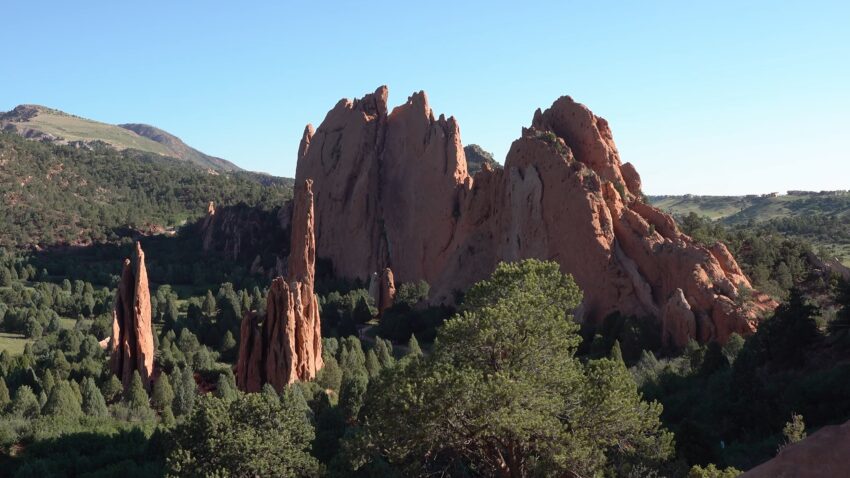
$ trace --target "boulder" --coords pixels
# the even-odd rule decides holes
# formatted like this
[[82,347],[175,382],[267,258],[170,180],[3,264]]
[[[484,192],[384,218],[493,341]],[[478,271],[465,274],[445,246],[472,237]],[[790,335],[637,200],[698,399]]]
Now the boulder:
[[155,351],[151,315],[150,294],[144,256],[140,243],[136,242],[132,259],[125,259],[121,277],[116,294],[113,314],[112,335],[109,346],[110,354],[110,367],[113,373],[120,377],[125,389],[129,386],[135,371],[139,372],[144,386],[149,390],[153,376],[154,357]]

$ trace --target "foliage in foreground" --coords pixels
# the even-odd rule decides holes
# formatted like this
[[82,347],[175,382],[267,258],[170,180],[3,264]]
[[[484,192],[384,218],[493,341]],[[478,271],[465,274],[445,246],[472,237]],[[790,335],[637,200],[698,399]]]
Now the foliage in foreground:
[[441,327],[433,354],[426,359],[410,356],[397,366],[384,371],[371,386],[360,415],[361,429],[344,444],[351,455],[350,467],[376,476],[386,464],[400,469],[403,476],[424,476],[442,471],[453,473],[465,469],[479,476],[590,476],[605,472],[617,474],[654,467],[671,456],[674,437],[660,426],[660,405],[644,402],[622,361],[604,358],[583,363],[574,356],[580,339],[569,314],[581,301],[581,293],[571,277],[562,275],[556,263],[528,260],[516,264],[500,264],[490,279],[472,286],[466,297],[465,310]]

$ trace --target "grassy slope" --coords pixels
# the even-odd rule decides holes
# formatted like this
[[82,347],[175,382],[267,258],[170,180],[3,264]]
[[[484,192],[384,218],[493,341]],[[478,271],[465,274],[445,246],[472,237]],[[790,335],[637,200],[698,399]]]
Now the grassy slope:
[[[0,130],[6,125],[14,126],[21,135],[34,131],[51,135],[57,138],[56,144],[66,144],[74,142],[84,142],[101,141],[120,151],[130,149],[167,156],[190,162],[202,167],[219,170],[236,171],[241,170],[236,165],[220,158],[212,157],[190,147],[177,137],[165,131],[148,125],[130,124],[123,126],[104,123],[72,115],[58,110],[36,105],[23,105],[4,115],[7,118],[0,118]],[[20,113],[26,114],[26,119],[21,118]]]
[[17,123],[23,127],[30,128],[64,138],[66,142],[101,140],[120,150],[131,148],[164,155],[172,155],[168,148],[161,144],[118,126],[99,122],[78,117],[59,112],[55,110],[41,109],[38,115],[23,123]]
[[728,224],[746,223],[750,221],[763,222],[773,219],[799,216],[810,214],[830,214],[842,217],[850,217],[850,192],[831,195],[808,194],[794,195],[782,195],[774,197],[728,196],[649,196],[651,204],[677,216],[683,216],[692,212]]

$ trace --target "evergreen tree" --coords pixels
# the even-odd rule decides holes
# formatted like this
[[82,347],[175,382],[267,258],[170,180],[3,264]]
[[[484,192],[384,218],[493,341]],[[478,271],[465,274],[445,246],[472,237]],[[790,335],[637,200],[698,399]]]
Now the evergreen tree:
[[365,296],[361,296],[358,300],[352,314],[352,317],[356,325],[357,324],[364,324],[368,322],[372,319],[374,315],[367,301]]
[[232,332],[229,329],[224,335],[222,339],[221,344],[219,349],[222,353],[229,354],[235,351],[237,346],[237,343]]
[[38,399],[30,386],[23,385],[16,390],[11,406],[11,410],[13,414],[19,417],[30,419],[38,417],[40,414],[41,406]]
[[11,402],[10,394],[8,389],[4,378],[0,375],[0,414],[4,413],[7,408]]
[[197,387],[192,368],[188,366],[181,369],[176,369],[174,373],[174,385],[173,383],[174,399],[172,405],[174,415],[179,417],[190,414],[194,407],[195,400],[197,393]]
[[41,381],[41,390],[45,392],[45,393],[49,395],[55,385],[55,380],[52,373],[50,369],[46,369],[44,372],[44,375]]
[[332,356],[329,356],[324,359],[324,366],[318,373],[317,382],[322,388],[326,390],[330,389],[338,393],[340,390],[342,379],[342,372],[336,359]]
[[82,411],[87,415],[97,417],[103,417],[109,414],[104,397],[93,379],[86,377],[83,380],[81,389],[82,397]]
[[363,372],[344,375],[339,396],[339,407],[347,419],[352,420],[356,420],[360,410],[363,406],[365,395],[369,380],[367,373]]
[[410,338],[408,342],[408,355],[415,356],[423,356],[423,353],[417,340],[414,334],[411,334]]
[[385,340],[379,337],[376,337],[375,345],[375,349],[378,360],[382,368],[391,367],[395,362],[392,351],[392,344],[389,340]]
[[202,304],[202,310],[207,319],[213,318],[217,316],[217,307],[216,300],[212,292],[208,290],[204,300]]
[[134,371],[134,373],[130,385],[126,391],[124,400],[126,403],[131,413],[136,416],[141,416],[150,409],[149,400],[148,396],[145,390],[140,376],[138,371]]
[[168,452],[166,460],[167,477],[194,476],[272,476],[284,478],[314,477],[319,475],[319,464],[310,452],[314,436],[313,428],[305,421],[303,412],[294,406],[286,406],[280,402],[266,399],[265,394],[241,394],[237,400],[229,403],[209,395],[201,397],[194,412],[182,423],[176,426],[172,435],[174,445]]
[[611,359],[619,362],[624,363],[622,352],[620,346],[619,340],[615,340],[613,345],[611,349],[610,356]]
[[[354,468],[365,469],[364,461],[377,467],[382,462],[400,466],[403,476],[419,476],[468,466],[481,476],[624,476],[631,470],[661,462],[673,455],[672,435],[661,427],[659,404],[644,402],[623,362],[606,358],[584,362],[574,356],[581,339],[570,314],[581,302],[581,293],[573,279],[562,274],[558,263],[526,260],[516,263],[501,263],[489,279],[475,284],[466,292],[462,312],[442,325],[432,353],[423,360],[407,360],[385,371],[370,384],[359,417],[360,433],[345,439],[344,449],[368,443]],[[340,403],[350,419],[354,416],[346,399],[353,382],[344,380]]]
[[366,354],[366,361],[365,365],[369,378],[374,378],[379,374],[382,367],[378,360],[376,353],[374,348],[369,350]]
[[161,414],[165,413],[166,409],[172,412],[172,406],[175,396],[168,374],[163,371],[156,380],[153,389],[151,400],[151,404],[154,409]]
[[220,374],[217,381],[215,393],[215,396],[229,403],[236,399],[238,396],[238,392],[234,381],[232,375],[224,374]]
[[261,394],[265,400],[276,403],[280,403],[280,397],[277,392],[274,388],[270,383],[265,383],[261,390]]
[[55,385],[50,393],[42,411],[44,415],[57,416],[74,417],[78,416],[82,413],[81,406],[69,382],[65,380],[60,380]]
[[109,374],[109,378],[105,380],[101,386],[101,392],[107,402],[115,402],[123,392],[123,387],[120,380],[114,374]]

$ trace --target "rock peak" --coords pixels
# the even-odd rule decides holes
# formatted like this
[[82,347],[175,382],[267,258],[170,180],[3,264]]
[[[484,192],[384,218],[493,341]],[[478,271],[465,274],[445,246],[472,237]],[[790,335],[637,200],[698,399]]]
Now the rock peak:
[[134,372],[138,371],[146,388],[149,389],[153,374],[154,350],[153,332],[151,318],[150,295],[143,251],[140,243],[136,241],[132,259],[124,259],[121,278],[117,289],[113,314],[112,337],[110,343],[110,369],[120,377],[125,388],[129,386]]
[[278,277],[273,280],[268,293],[265,318],[260,324],[260,317],[250,311],[242,320],[237,370],[237,384],[243,391],[258,392],[264,383],[270,383],[278,392],[292,382],[314,379],[323,365],[318,295],[314,294],[315,252],[312,181],[308,179],[297,183],[292,216],[291,250],[288,262],[288,278]]

